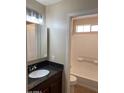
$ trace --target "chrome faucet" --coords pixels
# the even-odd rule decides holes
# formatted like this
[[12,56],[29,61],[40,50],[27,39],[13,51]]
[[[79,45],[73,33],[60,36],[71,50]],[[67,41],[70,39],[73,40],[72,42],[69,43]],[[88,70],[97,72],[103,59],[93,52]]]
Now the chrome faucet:
[[34,65],[30,67],[29,66],[29,71],[32,71],[37,69],[37,67],[38,66]]
[[37,67],[34,65],[32,68],[32,70],[35,70]]

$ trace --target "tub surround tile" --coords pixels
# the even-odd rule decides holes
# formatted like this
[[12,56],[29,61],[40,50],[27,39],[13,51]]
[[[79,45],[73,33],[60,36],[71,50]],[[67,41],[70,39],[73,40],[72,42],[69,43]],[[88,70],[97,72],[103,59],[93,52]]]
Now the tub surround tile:
[[84,78],[97,82],[98,82],[98,66],[97,65],[85,62],[80,62],[74,61],[76,62],[72,62],[71,65],[71,74]]

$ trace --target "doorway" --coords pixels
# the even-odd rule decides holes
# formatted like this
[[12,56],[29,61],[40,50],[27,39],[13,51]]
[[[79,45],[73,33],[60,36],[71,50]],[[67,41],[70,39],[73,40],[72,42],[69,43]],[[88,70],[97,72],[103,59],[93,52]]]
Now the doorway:
[[93,14],[97,14],[98,10],[99,9],[92,9],[94,10],[84,11],[85,10],[77,12],[69,14],[68,17],[68,28],[67,33],[67,37],[66,41],[67,39],[66,43],[67,47],[66,45],[66,62],[65,67],[66,71],[66,75],[67,89],[67,93],[70,93],[70,75],[71,61],[71,36],[73,31],[72,30],[72,18],[79,16],[83,16]]

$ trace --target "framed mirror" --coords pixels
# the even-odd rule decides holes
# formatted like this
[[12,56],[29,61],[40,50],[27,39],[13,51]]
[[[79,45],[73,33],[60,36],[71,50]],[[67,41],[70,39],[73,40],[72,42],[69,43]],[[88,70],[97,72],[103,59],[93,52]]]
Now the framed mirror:
[[36,12],[32,10],[28,9],[26,10],[27,14],[26,17],[27,15],[26,22],[26,29],[27,43],[27,47],[26,45],[27,51],[27,60],[28,64],[32,64],[38,61],[45,59],[47,59],[48,52],[47,49],[47,30],[45,30],[45,26],[43,22],[42,16],[41,16]]

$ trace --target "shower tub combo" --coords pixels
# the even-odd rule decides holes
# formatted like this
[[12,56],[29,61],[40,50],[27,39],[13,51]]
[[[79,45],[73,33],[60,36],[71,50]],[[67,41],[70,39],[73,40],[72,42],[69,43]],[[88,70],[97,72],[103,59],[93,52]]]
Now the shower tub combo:
[[74,85],[78,84],[78,85],[86,87],[92,90],[97,92],[98,90],[98,68],[97,63],[92,63],[85,61],[80,61],[82,62],[78,61],[72,61],[71,64],[70,82],[71,88],[71,93],[75,93],[73,92],[74,90]]

